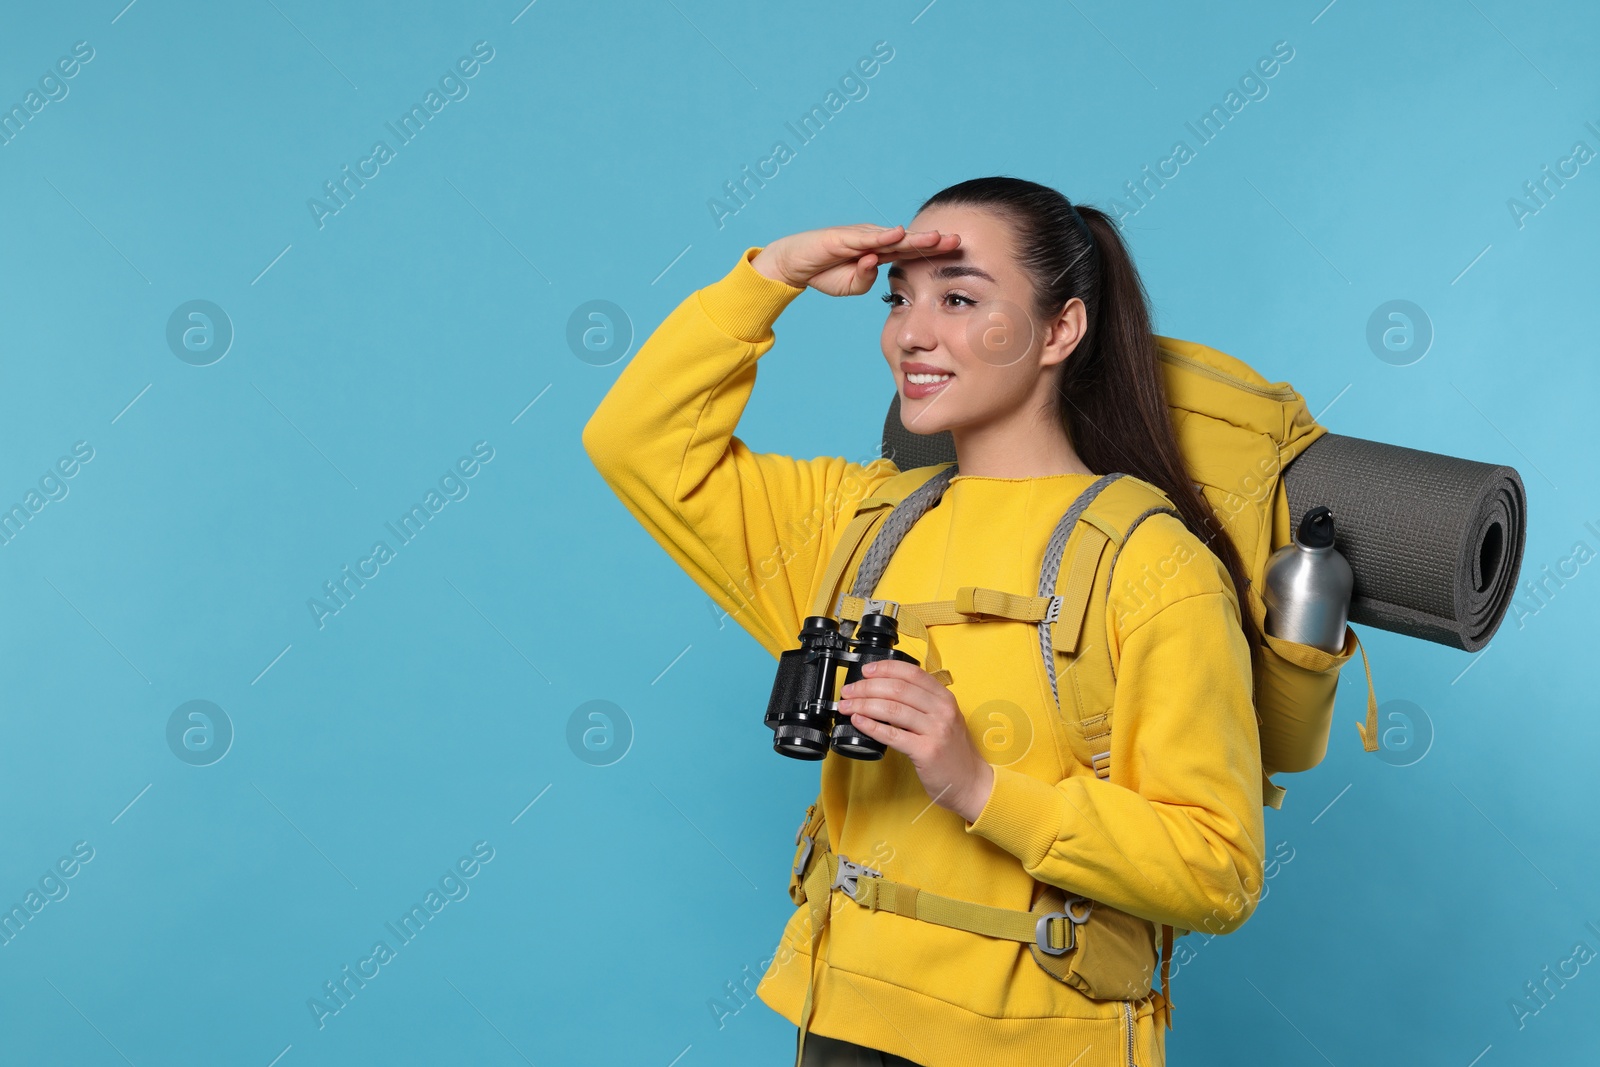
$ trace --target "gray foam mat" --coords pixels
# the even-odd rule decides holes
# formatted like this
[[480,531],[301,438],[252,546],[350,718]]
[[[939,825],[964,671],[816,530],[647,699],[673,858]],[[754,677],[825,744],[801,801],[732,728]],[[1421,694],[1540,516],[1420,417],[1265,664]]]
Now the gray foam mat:
[[1309,508],[1325,504],[1333,512],[1337,547],[1350,562],[1355,579],[1349,620],[1473,652],[1484,646],[1498,628],[1514,594],[1526,539],[1526,492],[1516,469],[1330,433],[1320,438],[1284,469],[1290,510],[1296,524]]

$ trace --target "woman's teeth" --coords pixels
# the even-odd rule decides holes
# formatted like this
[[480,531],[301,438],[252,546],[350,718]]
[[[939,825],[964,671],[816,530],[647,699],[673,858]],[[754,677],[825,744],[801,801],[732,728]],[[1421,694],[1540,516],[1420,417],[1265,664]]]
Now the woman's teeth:
[[941,374],[923,373],[907,373],[906,380],[913,384],[930,384],[947,380],[954,375],[946,373]]

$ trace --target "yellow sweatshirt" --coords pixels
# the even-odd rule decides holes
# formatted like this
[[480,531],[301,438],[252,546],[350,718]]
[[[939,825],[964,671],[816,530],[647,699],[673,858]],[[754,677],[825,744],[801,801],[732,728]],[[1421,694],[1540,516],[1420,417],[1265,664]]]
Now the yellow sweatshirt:
[[[1043,674],[1033,625],[1001,622],[937,627],[931,634],[975,741],[994,768],[994,790],[974,823],[932,803],[905,755],[891,749],[881,761],[864,762],[829,753],[821,765],[821,800],[832,849],[893,879],[959,899],[1026,911],[1043,881],[1179,930],[1233,931],[1252,914],[1260,891],[1264,853],[1260,751],[1249,660],[1234,589],[1222,563],[1176,518],[1158,514],[1139,526],[1119,557],[1105,635],[1118,670],[1110,780],[1074,761]],[[693,293],[671,313],[624,368],[583,431],[583,445],[608,485],[676,562],[774,656],[793,646],[852,506],[896,472],[892,463],[754,453],[734,432],[756,379],[756,362],[775,342],[772,323],[802,290],[765,277],[749,265],[758,248],[749,248],[724,278]],[[818,948],[811,1031],[894,1053],[930,1067],[985,1064],[1093,1067],[1163,1064],[1164,1036],[1151,1002],[1095,1001],[1048,975],[1021,945],[861,906],[836,890]],[[1093,474],[1008,478],[956,475],[941,502],[914,525],[893,557],[875,595],[907,603],[950,599],[967,584],[1033,596],[1050,531]],[[793,914],[757,995],[797,1025],[810,967],[808,907]],[[761,715],[764,691],[730,714]],[[906,636],[899,647],[925,661],[925,643]],[[752,748],[749,759],[782,759],[764,748]]]

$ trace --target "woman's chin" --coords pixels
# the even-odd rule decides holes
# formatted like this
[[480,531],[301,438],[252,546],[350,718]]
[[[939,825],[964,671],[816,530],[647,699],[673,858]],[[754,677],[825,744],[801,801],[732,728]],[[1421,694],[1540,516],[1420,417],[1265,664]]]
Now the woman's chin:
[[902,424],[909,433],[921,436],[930,436],[945,432],[953,427],[941,420],[936,420],[928,417],[918,418],[916,411],[908,411],[903,407],[901,412],[902,418]]

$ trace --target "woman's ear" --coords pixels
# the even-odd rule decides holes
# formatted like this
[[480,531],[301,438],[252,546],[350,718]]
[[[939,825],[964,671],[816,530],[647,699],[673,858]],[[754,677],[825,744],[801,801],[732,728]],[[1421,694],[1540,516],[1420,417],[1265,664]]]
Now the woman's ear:
[[1041,366],[1051,366],[1066,360],[1076,348],[1086,332],[1087,321],[1085,305],[1079,297],[1072,297],[1062,309],[1046,326],[1044,345],[1040,360]]

